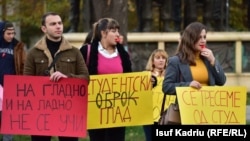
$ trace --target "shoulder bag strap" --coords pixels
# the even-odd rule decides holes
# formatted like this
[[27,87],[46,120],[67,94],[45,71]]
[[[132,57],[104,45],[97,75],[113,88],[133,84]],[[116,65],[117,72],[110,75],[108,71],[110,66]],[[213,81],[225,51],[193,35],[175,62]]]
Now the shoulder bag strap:
[[50,65],[45,71],[45,75],[49,75],[49,73],[51,69],[55,64],[55,63],[58,59],[61,52],[57,53],[57,54]]
[[[163,101],[162,102],[161,111],[160,115],[162,115],[164,111],[165,103],[166,95],[168,94],[164,94]],[[181,76],[182,78],[181,72],[179,72],[180,80],[179,79],[180,83],[182,79]],[[176,94],[175,104],[179,103],[178,102],[177,100],[177,96]]]
[[87,46],[87,54],[86,63],[88,67],[89,64],[89,59],[91,46],[89,43]]
[[164,111],[164,106],[165,108],[164,104],[165,106],[166,95],[168,94],[164,94],[163,101],[162,102],[161,111],[160,115],[162,115]]

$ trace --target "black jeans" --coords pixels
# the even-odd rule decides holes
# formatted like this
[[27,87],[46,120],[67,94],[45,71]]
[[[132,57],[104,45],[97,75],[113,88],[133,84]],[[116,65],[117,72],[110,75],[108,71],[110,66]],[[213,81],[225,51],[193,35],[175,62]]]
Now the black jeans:
[[[51,136],[44,136],[32,135],[31,137],[31,141],[51,141]],[[59,141],[78,141],[78,138],[76,137],[58,137],[59,139]]]
[[125,127],[113,127],[115,128],[110,128],[94,129],[88,130],[90,139],[90,141],[125,141]]

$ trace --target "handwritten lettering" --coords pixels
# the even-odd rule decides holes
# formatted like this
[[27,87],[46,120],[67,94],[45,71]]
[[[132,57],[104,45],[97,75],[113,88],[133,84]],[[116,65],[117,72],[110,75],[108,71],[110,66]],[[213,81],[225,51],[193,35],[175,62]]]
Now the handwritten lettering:
[[215,87],[205,86],[198,90],[193,88],[187,87],[188,88],[182,87],[177,88],[178,102],[180,106],[182,115],[190,115],[188,118],[182,117],[182,121],[185,123],[200,124],[245,124],[246,121],[245,116],[246,89],[247,88],[238,86],[232,87],[233,86],[227,87]]
[[42,93],[44,97],[45,96],[49,94],[53,96],[54,95],[61,96],[61,95],[65,97],[65,98],[68,97],[73,98],[75,96],[82,96],[82,97],[86,95],[86,91],[87,89],[85,85],[80,85],[64,84],[45,84],[44,86],[43,84],[43,89]]
[[61,132],[71,131],[74,132],[79,132],[84,130],[84,126],[83,128],[84,122],[84,116],[82,115],[72,114],[74,115],[62,115],[61,113],[60,118],[60,120],[62,124],[61,125],[58,130]]
[[31,84],[23,84],[21,87],[21,84],[17,84],[16,87],[17,93],[16,91],[16,95],[18,98],[21,94],[21,96],[25,96],[25,97],[29,95],[27,94],[32,94],[30,95],[35,96],[35,93]]
[[[195,116],[193,116],[196,123],[199,124],[213,123],[220,124],[235,124],[240,123],[235,114],[234,111],[216,110],[214,110],[210,113],[205,113],[205,112],[201,110],[199,111],[200,110],[195,110],[193,114]],[[211,120],[213,121],[210,121]]]
[[139,97],[132,96],[134,95],[134,92],[124,92],[120,93],[118,92],[114,92],[112,93],[106,93],[102,94],[98,93],[96,96],[96,101],[95,101],[98,108],[110,108],[116,106],[116,104],[120,105],[120,103],[123,107],[127,105],[131,105],[132,104],[137,105],[137,100]]
[[29,124],[27,123],[29,118],[30,114],[22,113],[24,114],[19,114],[15,116],[14,115],[10,115],[9,118],[10,125],[10,129],[12,129],[12,130],[16,128],[18,129],[25,130],[30,130]]
[[[101,108],[100,110],[100,114],[101,118],[100,119],[100,124],[106,124],[115,123],[119,121],[120,122],[130,122],[132,117],[131,116],[129,110],[129,108],[127,107],[121,109],[118,105],[117,107],[105,108]],[[105,119],[107,120],[104,120]]]
[[82,137],[86,136],[87,122],[87,96],[88,84],[86,80],[73,78],[62,79],[58,82],[49,81],[49,77],[41,76],[17,76],[7,75],[5,78],[6,84],[5,90],[6,94],[4,98],[3,105],[3,114],[2,118],[1,131],[7,134],[19,134],[26,135],[35,134],[39,135],[60,136],[69,136]]
[[112,93],[116,91],[121,91],[119,92],[128,91],[133,91],[135,92],[148,90],[151,88],[151,84],[150,79],[148,75],[144,75],[146,76],[131,76],[115,78],[92,79],[90,80],[90,84],[96,87],[94,88],[93,86],[89,91],[90,94],[95,94],[95,91],[98,87],[98,93],[105,93],[110,92]]
[[73,104],[71,100],[61,100],[53,99],[51,100],[39,100],[38,105],[39,105],[37,110],[53,110],[51,111],[56,110],[64,110],[68,111],[72,109],[72,106]]
[[181,94],[183,101],[186,105],[195,106],[197,106],[200,100],[201,102],[202,100],[202,105],[200,106],[212,106],[231,107],[240,107],[240,100],[239,96],[240,92],[238,91],[231,91],[233,92],[225,91],[219,91],[205,90],[202,90],[198,91],[185,91]]
[[49,122],[50,117],[51,119],[50,114],[39,114],[37,119],[36,126],[38,131],[49,131],[50,130],[48,126]]

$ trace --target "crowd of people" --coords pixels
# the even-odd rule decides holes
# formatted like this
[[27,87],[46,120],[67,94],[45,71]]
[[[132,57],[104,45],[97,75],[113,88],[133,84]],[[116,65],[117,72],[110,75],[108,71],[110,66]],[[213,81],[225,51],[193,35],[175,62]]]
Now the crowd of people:
[[[89,81],[91,75],[106,74],[125,73],[132,72],[131,61],[128,53],[125,49],[120,41],[119,24],[115,19],[109,18],[102,18],[95,23],[92,30],[80,50],[71,46],[69,42],[63,37],[63,23],[60,16],[56,13],[50,12],[43,15],[41,23],[41,29],[45,34],[28,52],[26,57],[23,43],[18,41],[14,38],[15,32],[13,25],[8,22],[3,24],[3,30],[1,44],[1,66],[7,69],[1,69],[1,84],[3,87],[3,75],[8,74],[40,76],[49,75],[48,79],[57,83],[61,79],[65,79],[70,77],[83,78]],[[158,85],[162,88],[163,94],[176,95],[175,86],[189,86],[200,90],[204,86],[224,85],[226,81],[226,76],[221,66],[214,56],[212,51],[206,47],[206,40],[207,28],[202,23],[194,22],[186,27],[181,36],[176,55],[169,57],[164,50],[155,50],[149,58],[146,70],[151,72],[152,78],[152,87]],[[91,141],[125,141],[125,127],[113,127],[115,128],[91,129],[87,130]],[[49,65],[58,54],[68,60],[68,69],[64,68],[65,65],[59,61],[49,72],[49,74],[44,73]],[[31,141],[50,141],[52,136],[31,135]],[[146,140],[151,141],[152,125],[144,125]],[[59,137],[59,141],[77,141],[78,137]],[[157,78],[164,77],[163,84],[158,84]],[[6,138],[12,138],[12,135],[3,135],[3,141]],[[92,45],[91,46],[88,57],[88,44]],[[88,64],[85,64],[86,60],[88,60]],[[69,60],[71,60],[77,63],[73,63]],[[15,53],[19,53],[17,56]],[[9,54],[11,52],[14,54]]]

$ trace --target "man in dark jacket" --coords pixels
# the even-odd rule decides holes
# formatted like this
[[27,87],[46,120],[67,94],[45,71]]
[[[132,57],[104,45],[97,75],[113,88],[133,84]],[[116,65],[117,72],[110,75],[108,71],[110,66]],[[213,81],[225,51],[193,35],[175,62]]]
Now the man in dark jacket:
[[[26,56],[24,44],[23,42],[19,41],[15,38],[15,30],[14,25],[10,22],[0,22],[0,69],[0,84],[3,88],[4,84],[4,75],[8,74],[11,75],[21,75],[23,74],[23,70],[25,58]],[[13,140],[13,136],[11,135],[3,135],[2,137],[2,141],[11,141]]]

